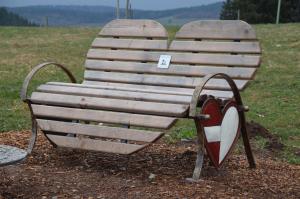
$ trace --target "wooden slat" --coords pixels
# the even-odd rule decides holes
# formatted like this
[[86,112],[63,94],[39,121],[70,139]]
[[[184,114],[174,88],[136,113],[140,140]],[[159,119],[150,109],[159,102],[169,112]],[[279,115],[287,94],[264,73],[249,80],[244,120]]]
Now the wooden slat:
[[92,44],[92,48],[106,48],[125,49],[130,49],[149,50],[167,50],[168,46],[168,41],[166,40],[153,40],[133,39],[124,39],[106,38],[96,38]]
[[199,20],[201,21],[196,21],[186,24],[177,32],[176,37],[177,38],[185,39],[189,38],[206,39],[227,39],[234,40],[238,39],[243,40],[256,40],[256,34],[254,30],[250,25],[243,21],[233,20]]
[[115,60],[134,61],[149,61],[158,63],[159,57],[163,54],[172,55],[172,63],[191,64],[215,65],[234,66],[238,66],[257,67],[260,62],[260,56],[254,55],[240,55],[218,54],[191,53],[166,52],[168,53],[157,52],[153,52],[122,50],[95,49],[90,49],[87,55],[88,58],[93,59]]
[[226,53],[261,53],[261,49],[259,43],[257,42],[231,42],[211,41],[179,41],[174,40],[171,44],[170,49],[172,51],[180,51],[201,52],[207,52]]
[[103,138],[120,139],[135,141],[146,142],[150,143],[155,141],[161,137],[164,133],[158,132],[148,131],[132,129],[112,127],[102,126],[98,125],[82,124],[78,123],[64,122],[48,120],[44,120],[38,119],[37,122],[40,128],[44,131],[50,132],[74,134],[90,136]]
[[60,85],[67,86],[77,87],[92,88],[96,88],[114,90],[130,91],[137,92],[155,93],[162,94],[179,95],[184,96],[189,95],[193,95],[194,89],[192,88],[188,88],[170,87],[156,86],[144,85],[136,84],[116,83],[109,82],[91,81],[86,80],[81,84],[77,84],[58,82],[48,82],[47,84],[51,85],[55,85],[62,86]]
[[255,73],[257,68],[237,67],[229,67],[207,66],[199,66],[179,65],[171,64],[168,70],[158,68],[156,63],[147,63],[127,62],[117,61],[95,60],[91,60],[87,59],[85,63],[86,68],[92,70],[114,71],[123,72],[147,73],[151,74],[174,75],[179,75],[197,77],[202,77],[209,74],[216,73],[224,73],[236,79],[252,79]]
[[[123,89],[125,90],[130,89],[134,89],[146,91],[150,93],[160,93],[164,94],[168,93],[169,94],[180,95],[184,95],[192,96],[195,89],[191,89],[172,87],[155,86],[143,85],[130,84],[120,83],[103,82],[95,81],[85,81],[84,80],[83,85],[88,86],[108,86],[113,87],[116,89]],[[230,91],[216,90],[210,90],[204,89],[201,94],[202,95],[211,95],[216,97],[217,98],[232,98],[233,96],[232,92]],[[172,92],[173,91],[168,91],[165,89],[169,89],[171,90],[176,89]],[[146,90],[148,89],[157,89],[155,90]],[[178,91],[174,91],[177,90],[178,88]],[[186,90],[185,92],[183,91]]]
[[58,146],[61,147],[78,149],[95,151],[111,153],[124,154],[131,154],[140,150],[146,147],[147,145],[126,144],[107,141],[95,140],[83,138],[76,138],[64,136],[49,135],[48,133],[47,137]]
[[67,119],[74,120],[78,120],[99,122],[115,124],[119,124],[145,127],[166,129],[170,128],[176,121],[176,118],[157,116],[146,115],[125,113],[105,111],[93,110],[84,109],[68,108],[50,106],[38,105],[33,104],[32,107],[34,115],[38,117],[49,118]]
[[70,95],[57,94],[49,93],[33,92],[31,98],[30,97],[31,102],[40,104],[62,106],[79,108],[90,109],[96,109],[114,111],[126,112],[146,114],[156,115],[169,116],[181,117],[185,116],[189,106],[188,105],[176,104],[165,103],[151,102],[137,101],[129,100],[113,99],[93,97]]
[[[128,73],[105,72],[97,71],[92,71],[86,70],[84,76],[86,80],[99,81],[115,82],[122,83],[130,83],[139,84],[169,86],[193,88],[200,84],[202,80],[199,78],[183,77],[155,75],[134,74]],[[230,87],[225,80],[221,79],[211,79],[205,87],[209,89],[226,90],[230,90]],[[241,91],[245,87],[248,81],[246,80],[234,80],[237,86]]]
[[79,87],[62,86],[48,85],[42,85],[37,88],[37,91],[51,93],[64,94],[84,96],[97,97],[108,98],[125,99],[145,101],[158,102],[176,103],[183,104],[189,104],[191,101],[191,96],[174,95],[166,94],[151,93],[143,92],[138,92],[118,90],[89,88]]
[[111,36],[118,37],[122,36],[127,37],[147,37],[154,38],[152,37],[163,38],[167,38],[168,34],[165,28],[159,23],[155,21],[151,20],[137,20],[121,19],[117,19],[119,20],[114,20],[104,26],[99,35],[104,36]]
[[[84,81],[83,84],[62,83],[60,82],[48,82],[47,84],[51,85],[64,86],[76,87],[87,88],[94,88],[114,90],[128,91],[139,92],[152,93],[163,94],[186,96],[192,96],[194,91],[194,89],[183,88],[171,87],[153,86],[145,85],[127,84],[123,83],[112,83],[108,82],[90,81]],[[223,98],[232,98],[232,92],[230,91],[207,90],[206,89],[200,94],[205,95],[212,95],[216,97]]]

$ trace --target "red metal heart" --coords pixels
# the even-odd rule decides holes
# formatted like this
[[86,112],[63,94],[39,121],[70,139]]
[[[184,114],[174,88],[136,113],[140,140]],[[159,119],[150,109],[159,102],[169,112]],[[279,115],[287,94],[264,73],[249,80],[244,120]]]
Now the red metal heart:
[[[208,155],[212,162],[215,167],[217,168],[221,167],[224,162],[232,150],[233,146],[236,144],[240,130],[240,124],[239,119],[230,121],[231,117],[230,116],[231,112],[236,116],[237,112],[237,105],[235,101],[230,101],[226,104],[222,110],[220,103],[215,99],[211,98],[206,100],[202,107],[201,114],[206,114],[210,115],[210,120],[200,121],[203,128],[203,132],[205,140],[205,147],[207,151]],[[225,114],[227,117],[224,124],[223,122]],[[228,127],[234,131],[229,133]],[[227,125],[228,121],[233,124]],[[227,114],[227,112],[230,108],[230,113]],[[228,141],[230,145],[228,147]],[[232,117],[234,119],[237,117]],[[225,137],[230,136],[232,137]]]

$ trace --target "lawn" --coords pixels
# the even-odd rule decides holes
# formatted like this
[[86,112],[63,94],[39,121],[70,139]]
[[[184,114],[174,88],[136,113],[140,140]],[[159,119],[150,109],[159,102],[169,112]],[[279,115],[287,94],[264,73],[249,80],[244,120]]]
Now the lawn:
[[[258,72],[255,80],[243,94],[244,103],[249,106],[251,110],[247,115],[248,120],[252,120],[261,124],[274,134],[278,135],[283,143],[287,146],[282,156],[290,162],[300,164],[300,157],[295,155],[294,151],[299,151],[300,145],[300,50],[300,24],[286,24],[284,25],[256,25],[255,27],[262,45],[263,53],[263,61],[262,66]],[[0,132],[16,131],[30,128],[30,116],[26,105],[22,103],[19,97],[20,88],[25,77],[32,67],[42,62],[49,61],[55,61],[64,64],[73,71],[78,80],[83,80],[83,65],[86,53],[92,41],[98,33],[99,29],[93,28],[28,28],[0,27]],[[181,120],[177,126],[171,130],[171,137],[175,138],[190,137],[194,136],[194,124]],[[42,72],[40,76],[34,83],[35,85],[50,80],[63,80],[67,81],[67,78],[60,74],[54,68],[46,73]],[[168,28],[173,36],[176,31],[176,28]],[[258,144],[264,144],[264,140],[258,139]]]

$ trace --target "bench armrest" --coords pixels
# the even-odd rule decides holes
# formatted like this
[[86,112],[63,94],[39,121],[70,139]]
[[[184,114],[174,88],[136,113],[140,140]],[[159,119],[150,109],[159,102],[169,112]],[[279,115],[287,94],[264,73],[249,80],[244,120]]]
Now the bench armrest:
[[194,118],[197,117],[197,109],[198,103],[200,99],[200,95],[205,86],[209,80],[216,77],[220,77],[226,80],[231,88],[232,91],[235,99],[240,108],[240,110],[244,111],[243,108],[244,107],[242,103],[241,97],[238,89],[234,81],[231,77],[226,74],[222,73],[217,73],[215,74],[210,74],[206,76],[203,78],[201,83],[195,88],[192,99],[190,105],[189,116]]
[[52,65],[56,66],[60,68],[67,74],[70,79],[72,83],[76,83],[76,80],[72,73],[64,66],[60,64],[53,62],[48,62],[40,64],[33,68],[31,72],[27,75],[23,83],[20,96],[21,96],[21,100],[25,102],[28,100],[27,94],[28,90],[28,87],[31,80],[35,75],[38,71],[47,66]]

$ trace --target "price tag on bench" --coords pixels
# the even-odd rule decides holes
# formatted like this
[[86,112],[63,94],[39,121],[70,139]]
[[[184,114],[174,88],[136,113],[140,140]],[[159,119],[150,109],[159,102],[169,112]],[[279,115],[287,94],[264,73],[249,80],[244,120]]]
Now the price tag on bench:
[[159,60],[158,67],[158,68],[167,69],[169,68],[171,61],[172,56],[168,55],[161,55]]

